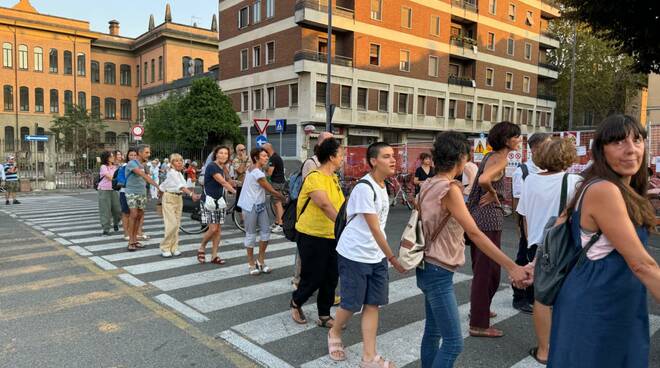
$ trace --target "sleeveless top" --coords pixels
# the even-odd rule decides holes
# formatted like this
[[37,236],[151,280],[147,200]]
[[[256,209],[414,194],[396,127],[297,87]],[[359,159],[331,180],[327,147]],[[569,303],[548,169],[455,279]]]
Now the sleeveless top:
[[435,239],[431,239],[433,235],[450,214],[446,207],[442,204],[442,200],[448,193],[452,185],[456,185],[460,190],[462,187],[461,183],[455,180],[449,181],[444,178],[432,177],[422,183],[420,190],[420,203],[422,218],[422,226],[424,230],[424,238],[427,243],[424,253],[424,261],[454,272],[465,263],[465,246],[464,231],[461,226],[453,217],[449,217],[443,228]]
[[[475,184],[472,189],[468,198],[468,208],[477,225],[481,231],[501,231],[503,227],[504,213],[502,207],[494,203],[481,207],[479,203],[482,197],[487,193],[478,183],[480,177],[483,173],[488,159],[495,153],[491,152],[485,156],[479,167],[475,180]],[[504,180],[504,174],[500,179],[492,182],[492,186],[496,191],[501,204],[503,200],[505,191]]]

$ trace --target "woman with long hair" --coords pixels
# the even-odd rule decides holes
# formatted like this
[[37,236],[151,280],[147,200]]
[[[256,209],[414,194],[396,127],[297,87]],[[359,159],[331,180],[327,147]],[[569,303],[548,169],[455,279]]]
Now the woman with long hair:
[[649,321],[646,290],[660,303],[660,269],[646,249],[650,231],[655,228],[655,212],[645,195],[648,187],[647,154],[645,144],[646,130],[630,116],[614,115],[605,119],[597,129],[592,148],[593,165],[584,172],[584,179],[567,211],[576,245],[582,250],[592,238],[598,239],[567,276],[554,303],[548,367],[572,368],[583,367],[649,367]]
[[114,154],[109,151],[103,151],[100,156],[101,161],[101,165],[99,173],[100,180],[97,186],[100,223],[103,231],[102,235],[106,236],[110,234],[111,224],[114,228],[114,231],[118,231],[121,218],[121,211],[118,194],[112,189],[112,179],[117,167],[114,163]]
[[202,215],[202,221],[208,225],[208,229],[203,236],[197,255],[198,262],[203,264],[206,260],[205,255],[206,244],[212,240],[211,263],[221,265],[225,263],[225,260],[219,257],[218,253],[221,236],[221,226],[224,222],[225,209],[216,208],[215,210],[207,209],[204,204],[207,197],[210,197],[218,203],[221,198],[223,198],[225,189],[234,195],[236,191],[227,179],[226,165],[229,160],[230,154],[229,148],[225,146],[218,146],[212,152],[213,161],[207,165],[204,175],[204,192],[202,195],[200,204]]

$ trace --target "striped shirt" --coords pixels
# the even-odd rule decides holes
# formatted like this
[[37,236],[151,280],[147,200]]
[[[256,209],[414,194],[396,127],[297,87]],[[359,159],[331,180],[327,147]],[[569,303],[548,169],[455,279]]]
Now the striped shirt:
[[18,181],[18,171],[13,171],[14,167],[15,169],[15,164],[7,162],[3,164],[3,165],[5,180],[8,181]]

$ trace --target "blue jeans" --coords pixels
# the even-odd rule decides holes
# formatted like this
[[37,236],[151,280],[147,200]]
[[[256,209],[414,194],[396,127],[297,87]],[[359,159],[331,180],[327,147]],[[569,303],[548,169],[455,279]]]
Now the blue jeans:
[[[423,368],[438,368],[453,367],[454,362],[463,349],[463,339],[460,325],[458,308],[453,285],[453,277],[454,273],[429,263],[424,263],[424,269],[416,268],[417,286],[423,291],[425,298],[426,320],[424,333],[421,346],[421,360]],[[439,344],[442,339],[442,345]]]

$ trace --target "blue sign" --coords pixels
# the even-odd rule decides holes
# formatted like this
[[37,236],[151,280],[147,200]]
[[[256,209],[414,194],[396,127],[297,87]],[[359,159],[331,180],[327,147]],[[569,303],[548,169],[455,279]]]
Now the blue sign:
[[286,130],[286,119],[279,119],[277,120],[276,121],[276,132],[281,133],[285,132]]
[[268,143],[267,137],[264,135],[261,135],[257,136],[255,140],[256,140],[257,147],[261,147],[265,144]]
[[27,135],[24,137],[25,141],[30,141],[47,142],[49,139],[47,135]]
[[484,132],[480,133],[480,139],[484,139],[485,138],[485,134],[483,133]]

